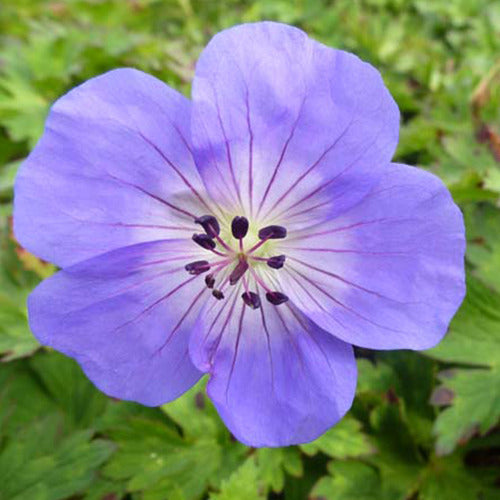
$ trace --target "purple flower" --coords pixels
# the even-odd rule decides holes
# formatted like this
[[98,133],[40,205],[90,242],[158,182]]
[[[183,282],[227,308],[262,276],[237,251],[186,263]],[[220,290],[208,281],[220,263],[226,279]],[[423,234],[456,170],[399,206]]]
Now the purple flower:
[[207,391],[228,427],[239,440],[253,446],[281,446],[313,440],[338,421],[351,406],[356,385],[356,367],[352,345],[378,349],[427,349],[439,342],[464,295],[464,228],[461,214],[441,180],[422,170],[390,162],[398,141],[399,111],[376,69],[351,54],[323,46],[293,27],[267,22],[234,27],[215,36],[199,58],[190,101],[152,76],[132,69],[117,69],[88,81],[57,100],[50,113],[42,139],[20,169],[15,188],[15,233],[23,246],[63,269],[34,290],[28,303],[31,327],[39,341],[76,359],[90,379],[107,395],[155,406],[178,397],[208,372]]

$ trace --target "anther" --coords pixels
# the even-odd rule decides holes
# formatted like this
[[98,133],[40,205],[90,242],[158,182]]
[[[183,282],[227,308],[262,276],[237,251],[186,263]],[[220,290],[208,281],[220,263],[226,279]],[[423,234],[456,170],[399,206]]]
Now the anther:
[[192,237],[192,240],[203,248],[205,249],[212,250],[215,248],[216,244],[211,237],[206,234],[198,234],[194,233]]
[[196,261],[188,264],[185,266],[185,270],[188,271],[189,274],[194,275],[198,275],[208,271],[210,268],[210,264],[207,262],[209,261],[201,260],[200,261]]
[[289,300],[287,296],[284,294],[280,292],[274,291],[276,292],[267,292],[266,294],[266,298],[271,304],[275,305],[279,305]]
[[215,289],[212,291],[212,295],[218,300],[220,300],[224,299],[224,295],[222,291]]
[[215,279],[213,275],[212,274],[208,274],[205,278],[205,283],[207,287],[207,288],[211,289],[214,287],[215,283]]
[[286,256],[284,255],[277,255],[279,256],[274,256],[268,259],[267,261],[267,265],[272,268],[274,269],[278,269],[282,268],[285,262]]
[[249,266],[247,262],[248,261],[241,259],[243,260],[240,260],[231,273],[229,277],[229,281],[230,285],[235,285],[238,281],[244,274],[247,270]]
[[232,235],[237,239],[241,239],[245,237],[248,231],[249,223],[248,219],[242,216],[237,216],[233,218],[231,225]]
[[287,231],[285,227],[276,225],[270,225],[259,230],[258,235],[261,240],[274,239],[284,239],[287,235]]
[[248,306],[252,309],[258,309],[261,305],[260,296],[253,292],[244,292],[241,296],[245,304]]
[[211,238],[218,236],[220,232],[220,228],[219,224],[217,220],[214,216],[210,215],[205,215],[195,219],[194,222],[201,225],[205,231],[207,235]]

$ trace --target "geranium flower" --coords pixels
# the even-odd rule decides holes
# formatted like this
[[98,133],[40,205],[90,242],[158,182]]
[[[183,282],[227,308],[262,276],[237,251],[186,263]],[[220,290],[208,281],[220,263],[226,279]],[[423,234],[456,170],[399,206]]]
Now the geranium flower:
[[50,113],[42,139],[20,169],[15,188],[15,232],[23,247],[63,268],[33,291],[28,303],[31,328],[40,342],[76,359],[90,379],[107,395],[157,406],[180,396],[205,373],[209,374],[207,391],[232,434],[251,446],[281,446],[313,440],[338,421],[351,406],[356,384],[356,366],[352,345],[376,349],[427,349],[439,342],[464,295],[464,228],[461,214],[441,180],[423,170],[390,162],[398,141],[399,111],[376,69],[351,54],[319,44],[294,27],[268,22],[238,26],[215,35],[198,60],[190,101],[154,77],[132,69],[118,69],[89,80],[56,101]]

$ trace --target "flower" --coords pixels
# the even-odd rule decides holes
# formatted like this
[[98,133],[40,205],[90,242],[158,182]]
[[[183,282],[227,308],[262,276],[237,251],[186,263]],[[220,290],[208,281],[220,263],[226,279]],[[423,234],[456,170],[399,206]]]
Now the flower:
[[180,396],[204,374],[209,373],[207,391],[229,429],[240,441],[253,446],[281,446],[313,440],[342,418],[352,404],[357,379],[353,345],[376,349],[427,349],[441,340],[464,295],[464,232],[462,216],[442,182],[429,172],[390,162],[398,141],[399,111],[376,69],[353,55],[321,45],[296,28],[269,22],[237,26],[216,35],[204,50],[196,66],[191,101],[153,77],[132,69],[118,69],[87,81],[58,100],[50,112],[42,139],[22,166],[15,185],[14,231],[22,246],[63,269],[39,285],[28,300],[30,325],[39,341],[76,359],[96,386],[111,396],[157,406]]

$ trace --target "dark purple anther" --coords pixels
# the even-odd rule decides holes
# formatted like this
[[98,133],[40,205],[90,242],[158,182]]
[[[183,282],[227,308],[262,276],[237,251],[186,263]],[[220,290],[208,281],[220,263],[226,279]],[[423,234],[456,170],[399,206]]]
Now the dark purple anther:
[[270,225],[259,230],[258,236],[261,240],[268,239],[284,239],[287,235],[287,231],[285,227],[276,225]]
[[238,281],[244,274],[247,270],[249,266],[246,260],[240,260],[229,276],[229,281],[230,285],[235,285]]
[[279,305],[289,300],[287,296],[284,294],[280,292],[274,291],[276,292],[268,292],[266,293],[266,297],[269,302],[274,305]]
[[194,275],[198,275],[208,271],[210,269],[210,265],[207,261],[203,260],[199,260],[201,261],[196,261],[188,264],[185,266],[186,272],[187,270],[189,274]]
[[214,287],[215,283],[215,279],[212,274],[208,274],[205,278],[205,282],[207,287],[210,289],[211,289]]
[[206,234],[198,234],[194,233],[192,237],[193,241],[195,242],[203,248],[210,250],[214,249],[216,245],[215,241]]
[[244,292],[241,296],[245,304],[251,308],[252,309],[258,309],[261,305],[260,297],[255,293],[253,292]]
[[224,295],[222,291],[216,289],[212,291],[212,295],[218,300],[220,300],[224,299]]
[[242,216],[237,216],[233,218],[231,225],[232,234],[235,238],[240,239],[244,238],[248,232],[249,224],[248,219]]
[[284,255],[277,255],[279,256],[274,256],[268,259],[267,261],[267,265],[272,268],[274,269],[278,269],[282,268],[285,262],[286,256]]
[[218,236],[220,232],[220,228],[219,224],[217,220],[214,216],[210,215],[206,215],[196,218],[194,222],[201,225],[205,231],[207,235],[211,238]]

